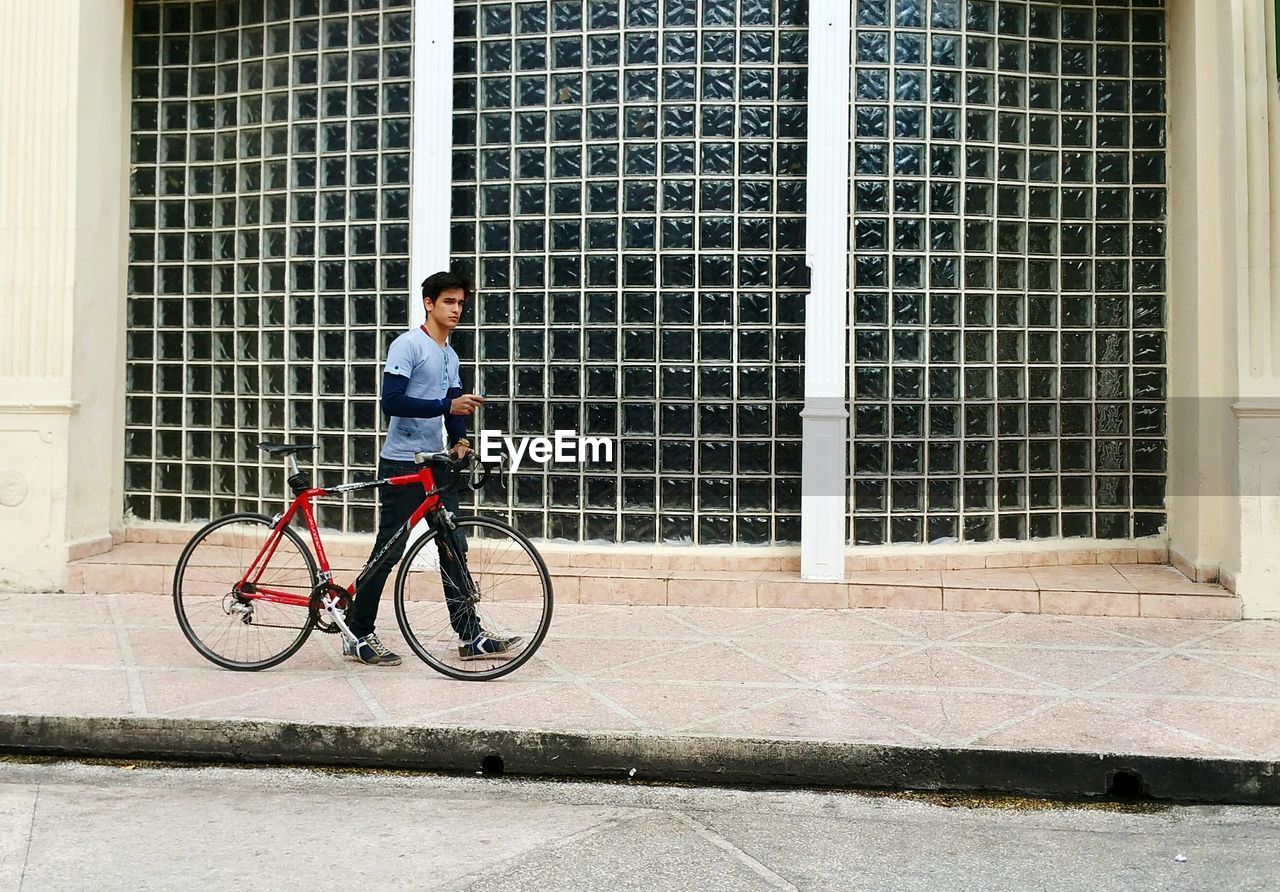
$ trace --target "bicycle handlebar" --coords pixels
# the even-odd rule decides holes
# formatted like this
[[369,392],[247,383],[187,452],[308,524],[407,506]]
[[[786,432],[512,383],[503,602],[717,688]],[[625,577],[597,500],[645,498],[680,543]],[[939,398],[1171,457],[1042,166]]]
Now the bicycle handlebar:
[[446,467],[450,470],[452,479],[448,485],[441,486],[437,480],[436,492],[446,492],[455,488],[460,484],[474,491],[481,489],[487,481],[491,473],[491,466],[479,460],[474,451],[470,451],[458,459],[448,452],[427,453],[422,451],[414,455],[415,464],[433,464]]

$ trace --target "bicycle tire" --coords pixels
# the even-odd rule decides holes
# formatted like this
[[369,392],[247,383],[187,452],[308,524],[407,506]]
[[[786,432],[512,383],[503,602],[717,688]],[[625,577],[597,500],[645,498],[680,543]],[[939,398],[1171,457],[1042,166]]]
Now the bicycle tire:
[[[410,546],[403,558],[396,579],[394,598],[397,621],[405,641],[417,656],[437,671],[451,678],[468,681],[484,681],[496,679],[513,672],[533,657],[545,638],[551,622],[554,598],[551,578],[544,561],[531,541],[512,526],[492,518],[477,516],[457,516],[452,520],[457,530],[482,529],[497,533],[518,545],[527,557],[541,588],[541,615],[527,642],[517,654],[496,659],[476,661],[485,664],[487,668],[466,669],[441,659],[423,644],[410,622],[406,605],[406,583],[413,571],[413,563],[423,549],[435,542],[440,533],[438,528],[432,529]],[[469,577],[472,572],[465,550],[461,559]],[[457,638],[451,641],[451,649],[457,648]]]
[[[195,533],[181,554],[175,568],[172,598],[179,625],[184,635],[198,653],[220,667],[236,671],[259,671],[280,664],[299,651],[317,624],[317,612],[309,608],[296,637],[281,650],[263,659],[249,661],[235,660],[220,653],[204,641],[194,628],[186,605],[188,571],[192,557],[201,544],[221,528],[237,523],[265,526],[267,535],[272,527],[272,519],[260,514],[244,512],[227,515],[214,520]],[[314,558],[299,534],[288,526],[281,530],[282,535],[289,540],[303,560],[311,588],[319,584],[319,570]],[[229,580],[223,602],[232,595],[231,588],[235,581]],[[236,620],[232,618],[230,628],[234,628]],[[204,597],[219,597],[216,592]],[[252,627],[251,623],[241,622],[245,626]],[[228,580],[233,574],[228,570]]]

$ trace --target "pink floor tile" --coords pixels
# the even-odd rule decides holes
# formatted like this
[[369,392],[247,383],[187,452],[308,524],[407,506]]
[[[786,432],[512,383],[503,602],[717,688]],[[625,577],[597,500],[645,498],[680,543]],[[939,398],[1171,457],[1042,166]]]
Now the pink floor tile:
[[833,694],[816,691],[800,691],[729,716],[708,720],[690,729],[694,732],[756,737],[795,738],[868,742],[914,744],[925,742],[917,735],[870,710]]
[[234,672],[211,667],[207,669],[138,670],[148,710],[153,714],[164,714],[204,704],[210,704],[280,690],[289,690],[298,685],[322,678],[340,678],[336,673],[301,672],[281,667],[259,672]]
[[433,718],[433,723],[471,727],[520,729],[527,728],[556,731],[613,731],[638,730],[638,724],[576,685],[568,684],[544,684],[518,698],[503,699],[458,709]]
[[1068,690],[1082,690],[1132,668],[1151,657],[1150,653],[1143,650],[1052,649],[1048,647],[992,647],[977,645],[965,649],[965,653],[975,656]]
[[1207,755],[1217,752],[1218,748],[1209,742],[1173,732],[1135,714],[1122,703],[1115,710],[1104,704],[1072,699],[974,740],[975,745],[991,747],[1123,753],[1143,753],[1177,755]]
[[21,616],[24,622],[36,624],[65,624],[90,625],[111,622],[111,616],[106,596],[95,594],[80,595],[28,593],[0,593],[0,609],[8,616]]
[[220,673],[216,674],[182,671],[154,672],[143,670],[141,675],[148,712],[175,717],[236,718],[270,719],[325,722],[329,721],[363,723],[373,720],[372,714],[345,678],[334,674],[320,675],[313,673]]
[[18,714],[79,715],[100,715],[115,716],[132,714],[125,670],[119,669],[93,670],[12,663],[0,665],[0,673],[5,681],[0,687],[0,712]]
[[1256,620],[1248,620],[1217,626],[1223,630],[1205,637],[1192,646],[1197,649],[1212,650],[1244,650],[1280,654],[1280,621]]
[[1265,680],[1187,656],[1175,654],[1126,674],[1100,687],[1100,691],[1131,693],[1146,695],[1189,695],[1214,698],[1224,697],[1280,699],[1280,680]]
[[[48,627],[7,625],[0,628],[0,653],[12,657],[20,654],[22,662],[42,665],[116,667],[123,665],[116,630],[112,625],[101,624],[92,626],[61,625]],[[38,646],[33,646],[33,641],[38,641]]]
[[645,639],[615,638],[592,638],[562,639],[554,638],[554,631],[540,649],[536,658],[548,660],[572,675],[593,676],[620,666],[660,655],[689,649],[695,643],[687,640],[656,641]]
[[1229,624],[1222,621],[1125,617],[1076,617],[1075,621],[1115,635],[1121,639],[1136,640],[1142,643],[1169,647],[1181,645],[1204,637]]
[[391,669],[377,673],[360,673],[357,677],[394,722],[447,721],[451,711],[472,708],[511,697],[523,698],[545,686],[546,682],[521,679],[515,674],[490,682],[480,684],[449,679],[422,666],[413,666],[410,671],[404,672]]
[[596,681],[592,686],[613,702],[630,712],[655,731],[673,731],[692,726],[701,726],[714,716],[741,711],[778,696],[778,690],[773,688],[753,688],[740,685],[678,685],[658,683],[612,682]]
[[883,622],[876,623],[871,617],[882,614],[893,615],[886,611],[852,610],[816,610],[794,612],[779,621],[750,629],[739,637],[743,640],[760,639],[798,643],[807,642],[810,646],[823,647],[830,643],[850,641],[861,642],[884,642],[919,641],[918,636]]
[[1116,565],[1115,569],[1140,591],[1179,594],[1201,594],[1220,595],[1224,593],[1220,586],[1193,582],[1174,567],[1165,565],[1149,565],[1129,564],[1127,565]]
[[941,588],[941,570],[879,570],[848,573],[844,582],[851,584],[881,586],[895,586]]
[[1127,642],[1101,627],[1102,621],[1096,624],[1080,622],[1075,618],[1062,616],[1013,614],[998,623],[983,625],[961,634],[955,640],[966,643],[973,642],[1028,645],[1033,646],[1053,646],[1142,647],[1138,642]]
[[941,583],[944,588],[970,589],[1023,590],[1037,590],[1037,584],[1029,571],[1021,568],[993,568],[987,569],[948,570],[941,572]]
[[852,686],[904,687],[938,689],[967,688],[1003,691],[1050,691],[1050,686],[1043,682],[1021,677],[1013,672],[981,662],[958,650],[938,647],[895,658],[871,668],[853,671],[840,677],[839,682]]
[[1139,616],[1141,611],[1141,601],[1137,592],[1085,592],[1046,590],[1040,590],[1040,611],[1045,614],[1057,614],[1069,616]]
[[866,611],[863,615],[873,622],[914,638],[936,640],[952,638],[990,624],[1003,621],[1008,618],[1006,614],[982,613],[952,613],[936,611],[878,610]]
[[1131,592],[1136,590],[1135,586],[1110,565],[1074,565],[1053,567],[1031,567],[1029,571],[1040,589],[1075,591],[1100,591]]
[[183,635],[175,622],[170,628],[129,627],[125,629],[132,651],[134,663],[138,667],[159,669],[180,668],[208,670],[212,672],[222,671],[195,650]]
[[989,731],[999,724],[1022,715],[1048,702],[1045,698],[1024,695],[948,692],[874,691],[853,691],[842,694],[856,704],[869,708],[891,720],[902,724],[945,745],[960,745],[972,737]]
[[792,681],[791,677],[729,647],[715,643],[701,644],[681,652],[657,656],[597,673],[600,678],[622,678],[654,680],[666,679],[681,680],[696,679],[706,682],[771,682],[780,683]]
[[727,635],[736,637],[753,633],[758,629],[766,630],[788,620],[794,615],[804,615],[803,611],[780,609],[764,611],[717,607],[689,607],[685,608],[671,608],[669,615],[674,619],[678,619],[695,626],[708,637]]
[[806,681],[826,681],[849,673],[870,663],[904,654],[918,645],[907,644],[865,643],[853,641],[776,641],[765,639],[752,639],[739,643],[743,649],[761,658],[787,674]]
[[169,628],[176,628],[176,618],[173,599],[166,596],[142,594],[122,594],[114,596],[124,624],[131,626],[145,626]]
[[1243,704],[1226,702],[1155,697],[1138,701],[1126,701],[1116,706],[1142,716],[1199,736],[1248,756],[1274,758],[1280,754],[1280,702],[1271,704]]
[[692,641],[702,637],[687,627],[668,617],[665,610],[648,607],[598,605],[590,612],[563,618],[555,617],[552,621],[553,634],[560,638],[592,637],[597,638],[650,638],[667,640],[686,639]]
[[1258,654],[1247,652],[1222,652],[1210,653],[1198,652],[1193,655],[1210,666],[1224,666],[1237,671],[1256,676],[1280,684],[1280,654]]

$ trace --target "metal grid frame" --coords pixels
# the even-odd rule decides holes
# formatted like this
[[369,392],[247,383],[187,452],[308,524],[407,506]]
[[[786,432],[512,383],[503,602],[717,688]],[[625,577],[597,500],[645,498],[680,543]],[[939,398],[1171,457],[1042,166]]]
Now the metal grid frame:
[[[328,483],[368,473],[375,467],[383,424],[376,397],[386,345],[407,325],[412,0],[256,0],[189,2],[137,1],[133,11],[132,151],[127,325],[126,510],[138,519],[190,522],[236,510],[273,511],[285,494],[283,466],[255,448],[262,438],[315,438],[317,478]],[[317,507],[325,527],[365,532],[375,528],[373,497],[366,492]]]
[[559,428],[619,438],[613,468],[522,468],[512,490],[485,491],[486,505],[507,511],[527,533],[551,538],[641,542],[762,543],[798,541],[804,299],[804,138],[807,2],[800,0],[560,0],[525,2],[470,1],[456,3],[453,230],[454,261],[478,273],[479,305],[453,342],[492,402],[481,415],[484,426],[522,435],[546,435]]
[[1165,20],[1162,0],[1106,0],[1060,3],[999,0],[857,0],[854,8],[852,140],[853,319],[851,329],[852,541],[859,544],[1084,536],[1119,538],[1155,534],[1164,521],[1166,359]]

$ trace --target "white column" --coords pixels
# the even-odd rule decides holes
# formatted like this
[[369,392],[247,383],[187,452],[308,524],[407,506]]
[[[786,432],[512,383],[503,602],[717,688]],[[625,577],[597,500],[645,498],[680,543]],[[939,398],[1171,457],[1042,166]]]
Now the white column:
[[1245,617],[1280,617],[1280,267],[1280,98],[1276,89],[1273,0],[1183,0],[1170,4],[1169,123],[1170,132],[1169,355],[1170,404],[1168,508],[1171,558],[1184,572],[1202,581],[1220,581],[1240,596]]
[[424,319],[420,289],[421,281],[434,272],[448,268],[450,248],[453,43],[453,4],[447,0],[414,0],[412,122],[412,172],[411,179],[409,305],[411,323],[418,326]]
[[851,4],[844,0],[813,0],[810,9],[806,251],[811,274],[811,291],[806,302],[805,343],[805,406],[803,411],[801,573],[805,579],[840,579],[844,577],[845,529],[847,513],[846,471],[847,457],[846,359],[848,307],[848,254]]
[[0,589],[55,590],[64,584],[68,558],[107,549],[122,515],[125,206],[127,158],[126,6],[123,0],[50,0],[41,4],[0,3],[0,116],[10,123],[0,155]]
[[1232,407],[1238,423],[1239,553],[1234,586],[1243,601],[1245,616],[1280,618],[1280,269],[1277,265],[1280,250],[1280,100],[1277,96],[1274,6],[1272,0],[1237,0],[1244,71],[1243,98],[1243,175],[1240,180],[1245,252],[1238,317],[1238,400]]

